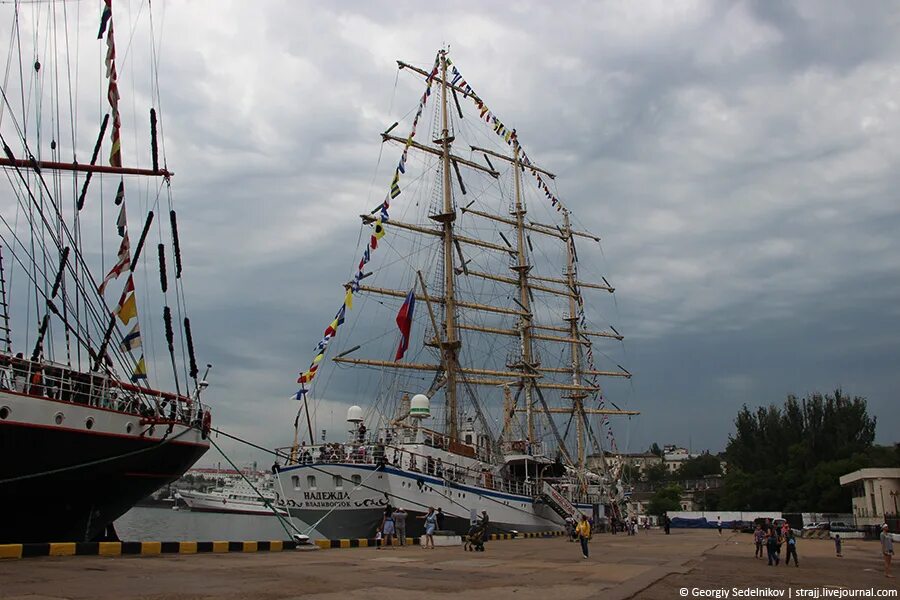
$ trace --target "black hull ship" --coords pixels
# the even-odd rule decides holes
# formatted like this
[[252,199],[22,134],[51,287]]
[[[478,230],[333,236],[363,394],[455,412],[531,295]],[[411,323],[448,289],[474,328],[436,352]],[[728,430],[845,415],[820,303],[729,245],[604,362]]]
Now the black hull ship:
[[[90,463],[99,463],[41,477],[22,479],[6,485],[0,503],[2,515],[24,515],[28,518],[10,518],[3,526],[3,540],[21,543],[55,540],[92,540],[104,535],[108,525],[156,489],[176,479],[202,456],[208,446],[198,440],[188,441],[193,435],[180,424],[179,429],[190,433],[170,442],[161,444],[158,436],[124,435],[105,431],[85,432],[65,426],[6,420],[0,422],[0,451],[5,456],[19,456],[23,458],[5,461],[0,467],[0,479],[13,479]],[[10,394],[2,393],[4,405],[18,401],[47,404],[39,410],[51,417],[60,411],[72,413],[66,419],[87,415],[83,420],[121,422],[130,418],[98,408],[61,406],[59,402],[28,397],[12,398]],[[99,462],[113,456],[125,456],[117,461]],[[160,424],[161,434],[168,425]]]
[[[200,397],[207,384],[199,377],[182,280],[182,259],[171,187],[172,173],[160,162],[157,108],[150,107],[149,140],[142,154],[136,150],[135,162],[149,162],[146,167],[124,166],[120,130],[123,120],[137,121],[134,114],[120,114],[112,0],[104,0],[97,42],[105,55],[106,74],[97,84],[103,91],[103,117],[89,164],[76,153],[76,98],[61,98],[55,91],[78,79],[78,70],[65,55],[45,49],[43,36],[68,36],[83,28],[96,34],[98,21],[82,24],[55,18],[64,6],[38,4],[34,13],[10,15],[17,38],[34,41],[34,49],[8,54],[8,63],[26,55],[37,58],[12,70],[20,74],[4,82],[0,165],[9,183],[0,195],[0,453],[0,544],[115,539],[114,521],[151,492],[178,478],[208,450],[212,416]],[[142,325],[145,332],[164,328],[166,348],[154,348],[141,337]],[[145,210],[134,238],[126,205]],[[159,289],[136,289],[135,282],[152,282],[146,271],[159,269]],[[160,242],[147,258],[149,239]],[[153,220],[163,206],[169,218]],[[53,23],[54,32],[43,31],[45,23]],[[162,306],[154,322],[154,303]],[[108,160],[100,159],[105,144]]]

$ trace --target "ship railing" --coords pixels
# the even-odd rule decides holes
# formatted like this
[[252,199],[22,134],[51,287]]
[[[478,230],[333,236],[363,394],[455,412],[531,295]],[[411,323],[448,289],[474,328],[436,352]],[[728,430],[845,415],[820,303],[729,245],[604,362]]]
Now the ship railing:
[[516,440],[512,441],[506,441],[501,444],[501,449],[504,454],[518,454],[537,457],[544,456],[543,443],[541,442],[529,442],[526,440]]
[[477,469],[451,463],[444,463],[442,459],[416,453],[403,448],[387,447],[386,454],[389,464],[393,464],[414,472],[421,472],[427,475],[434,476],[450,482],[467,484],[502,492],[533,496],[535,488],[531,482],[504,478],[489,469]]
[[70,369],[66,366],[45,361],[41,362],[0,354],[0,388],[22,394],[132,414],[159,421],[190,423],[196,420],[200,414],[194,408],[194,404],[190,398],[137,386],[112,379],[104,374],[87,374]]
[[339,463],[368,464],[375,464],[379,463],[378,452],[378,447],[364,444],[325,443],[325,444],[307,446],[307,445],[285,447],[275,449],[278,456],[285,457],[288,464]]
[[440,478],[448,482],[472,485],[496,491],[534,497],[537,488],[535,482],[504,478],[488,469],[481,470],[450,463],[444,463],[442,459],[418,453],[396,446],[379,444],[375,445],[327,443],[309,446],[305,445],[276,448],[277,455],[286,459],[286,464],[318,464],[341,463],[395,466],[406,470]]

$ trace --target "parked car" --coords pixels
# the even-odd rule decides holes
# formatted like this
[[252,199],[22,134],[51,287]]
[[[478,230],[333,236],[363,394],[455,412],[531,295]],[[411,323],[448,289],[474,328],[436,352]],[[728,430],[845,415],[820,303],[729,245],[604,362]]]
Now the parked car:
[[755,529],[755,523],[751,521],[742,521],[734,520],[732,526],[733,531],[739,531],[742,533],[753,533]]
[[857,529],[844,522],[840,521],[832,521],[827,524],[826,530],[827,529],[832,532],[853,532]]
[[823,522],[814,522],[804,525],[802,529],[805,531],[818,530],[822,530],[827,529],[829,523]]

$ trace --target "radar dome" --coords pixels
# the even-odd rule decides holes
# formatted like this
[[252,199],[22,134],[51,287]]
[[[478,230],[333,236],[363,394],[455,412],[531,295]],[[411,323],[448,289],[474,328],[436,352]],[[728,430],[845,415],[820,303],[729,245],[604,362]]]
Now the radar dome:
[[430,411],[430,400],[425,394],[417,394],[410,399],[410,409],[409,416],[415,418],[427,418],[431,416]]
[[363,414],[361,407],[354,405],[349,408],[347,412],[347,416],[346,421],[353,423],[359,423],[364,421]]

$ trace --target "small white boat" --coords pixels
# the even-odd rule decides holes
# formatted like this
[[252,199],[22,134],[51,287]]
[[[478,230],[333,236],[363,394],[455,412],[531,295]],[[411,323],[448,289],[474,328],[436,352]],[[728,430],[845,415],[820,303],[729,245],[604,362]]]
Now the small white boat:
[[192,511],[203,512],[211,512],[273,516],[276,510],[279,515],[287,515],[287,511],[282,508],[275,508],[278,498],[272,487],[271,481],[258,481],[253,484],[259,494],[243,479],[228,481],[223,487],[214,489],[208,492],[203,492],[191,490],[178,490],[176,494]]

